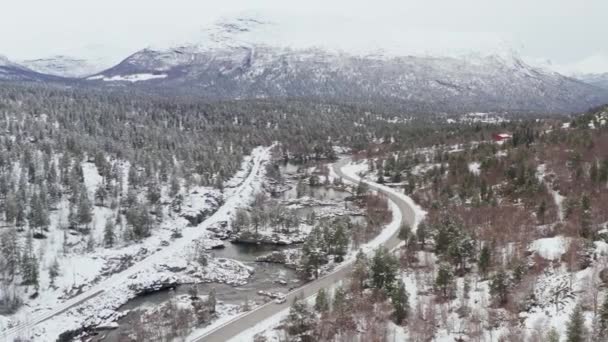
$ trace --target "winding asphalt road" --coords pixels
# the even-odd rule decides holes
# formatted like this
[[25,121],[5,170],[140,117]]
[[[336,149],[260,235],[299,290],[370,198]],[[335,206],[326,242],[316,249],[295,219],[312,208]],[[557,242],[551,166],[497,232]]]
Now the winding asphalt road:
[[[329,287],[347,278],[352,268],[353,263],[349,262],[331,273],[307,284],[287,294],[287,300],[282,304],[277,304],[273,302],[268,303],[241,315],[197,337],[192,338],[190,341],[199,342],[222,342],[227,341],[242,332],[255,326],[255,325],[289,307],[296,296],[300,298],[307,298],[317,293],[320,289]],[[386,195],[390,200],[396,204],[400,211],[402,219],[412,227],[416,221],[415,210],[408,203],[401,198],[385,190],[378,184],[366,181],[370,188]],[[360,181],[342,172],[341,168],[351,160],[347,158],[341,160],[334,165],[334,169],[335,173],[346,181],[356,184]],[[389,250],[397,247],[400,242],[397,232],[381,245]]]

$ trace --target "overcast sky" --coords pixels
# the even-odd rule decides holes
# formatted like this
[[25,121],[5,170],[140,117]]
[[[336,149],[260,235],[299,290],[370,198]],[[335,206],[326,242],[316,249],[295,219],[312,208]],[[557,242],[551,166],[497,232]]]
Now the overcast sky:
[[[279,0],[223,0],[219,1],[199,0],[110,0],[98,1],[76,0],[3,0],[0,24],[0,53],[16,60],[43,57],[61,53],[90,57],[97,55],[119,59],[146,46],[180,40],[208,25],[219,17],[247,10],[282,12],[310,17],[318,15],[355,18],[381,23],[388,19],[399,23],[398,30],[445,32],[468,32],[493,35],[512,42],[521,55],[531,60],[549,60],[558,65],[574,65],[583,61],[598,68],[605,64],[608,72],[608,0],[427,0],[421,1],[399,0],[316,0],[299,1]],[[437,44],[436,40],[430,39],[426,44]]]

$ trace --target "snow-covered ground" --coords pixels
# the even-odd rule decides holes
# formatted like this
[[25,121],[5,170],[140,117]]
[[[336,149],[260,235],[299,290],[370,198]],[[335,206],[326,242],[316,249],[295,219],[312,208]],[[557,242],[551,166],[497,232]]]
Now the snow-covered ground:
[[571,239],[563,236],[557,236],[555,237],[538,239],[532,242],[529,248],[529,250],[548,260],[558,260],[567,250]]
[[[69,255],[60,259],[62,273],[56,280],[57,290],[41,291],[40,296],[9,317],[0,316],[1,337],[9,339],[16,337],[30,337],[36,340],[54,340],[60,333],[86,325],[109,322],[117,318],[114,311],[144,288],[186,282],[221,282],[235,284],[244,283],[251,274],[250,268],[236,261],[224,259],[209,259],[207,265],[203,266],[193,260],[196,241],[202,241],[210,237],[211,233],[206,228],[223,221],[228,221],[236,208],[248,203],[256,192],[260,190],[264,176],[263,166],[270,158],[270,148],[257,148],[243,163],[243,171],[238,173],[228,184],[237,186],[225,190],[224,204],[207,219],[196,227],[188,227],[188,221],[182,217],[171,218],[161,224],[159,231],[141,243],[115,249],[108,249],[84,255]],[[123,255],[130,255],[134,261],[124,269],[118,268],[117,273],[103,272],[110,262]],[[100,181],[94,166],[82,165],[88,189]],[[169,236],[177,224],[182,226],[182,237],[170,242]],[[47,272],[41,272],[41,288],[48,286]],[[190,204],[207,208],[208,202],[195,201]],[[59,251],[60,242],[57,247],[48,250]],[[196,194],[200,195],[204,189],[197,189]],[[96,206],[96,210],[106,210]]]
[[546,168],[546,164],[542,164],[537,167],[537,179],[541,182],[545,183],[547,187],[548,192],[550,193],[553,198],[554,202],[556,206],[559,220],[562,221],[564,220],[564,211],[563,204],[565,197],[559,193],[559,191],[554,189],[551,184],[545,182],[545,177],[547,172]]
[[125,76],[119,75],[108,77],[101,75],[92,76],[87,78],[89,80],[99,80],[107,82],[112,82],[123,81],[130,82],[134,83],[135,82],[166,78],[169,75],[165,74],[157,74],[144,73],[140,74],[134,74]]

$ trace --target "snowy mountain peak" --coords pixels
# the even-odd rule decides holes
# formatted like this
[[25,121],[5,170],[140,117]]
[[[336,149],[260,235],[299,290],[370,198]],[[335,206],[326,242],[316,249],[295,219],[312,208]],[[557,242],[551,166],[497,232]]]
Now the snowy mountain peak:
[[93,74],[102,70],[108,66],[106,65],[100,65],[97,63],[84,59],[62,55],[52,56],[52,57],[37,59],[25,60],[20,63],[31,69],[40,73],[65,77],[73,77],[78,78]]
[[496,34],[480,32],[459,32],[414,30],[406,26],[400,18],[391,17],[381,20],[374,18],[353,18],[331,15],[292,13],[282,13],[248,11],[222,17],[211,24],[200,29],[196,32],[169,44],[152,46],[153,50],[161,51],[171,49],[177,46],[192,46],[201,51],[220,48],[251,47],[260,46],[285,48],[295,50],[304,50],[317,49],[337,53],[378,58],[390,58],[408,56],[439,57],[461,57],[469,55],[509,57],[515,53],[515,49],[518,45]]
[[22,68],[19,64],[15,63],[9,59],[5,56],[0,54],[0,66],[2,67],[21,68]]
[[6,65],[10,62],[7,57],[3,56],[5,55],[0,55],[0,65]]

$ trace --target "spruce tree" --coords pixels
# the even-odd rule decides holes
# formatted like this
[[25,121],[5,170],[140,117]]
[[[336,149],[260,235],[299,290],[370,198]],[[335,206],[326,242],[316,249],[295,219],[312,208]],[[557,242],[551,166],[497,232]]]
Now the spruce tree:
[[479,256],[478,264],[479,272],[483,275],[487,274],[487,272],[489,268],[491,260],[491,252],[489,247],[488,244],[484,244],[484,245],[481,250]]
[[316,323],[314,313],[310,311],[305,301],[296,297],[290,308],[286,321],[286,329],[289,334],[301,341],[311,341],[311,337]]
[[580,236],[584,238],[592,238],[591,219],[591,205],[589,197],[585,193],[581,199],[580,225]]
[[104,206],[108,195],[105,184],[101,182],[95,192],[95,199],[99,205]]
[[581,306],[577,305],[572,312],[570,316],[570,320],[567,325],[566,340],[568,342],[585,342],[587,339],[587,331],[585,326],[585,322]]
[[115,239],[114,228],[114,224],[113,224],[111,219],[109,219],[108,221],[107,219],[104,229],[104,246],[107,247],[113,247]]
[[78,224],[88,226],[91,222],[93,217],[91,205],[86,192],[86,188],[82,187],[79,199],[76,216]]
[[398,237],[400,238],[398,239],[405,241],[409,239],[411,234],[411,229],[407,223],[403,223],[400,228]]
[[216,307],[217,301],[215,288],[211,288],[210,293],[209,291],[208,297],[206,303],[208,308],[211,313],[214,313],[216,309]]
[[389,294],[392,290],[397,276],[398,266],[398,262],[395,257],[384,248],[378,248],[376,251],[371,263],[371,274],[373,287],[379,290],[384,290]]
[[171,197],[175,197],[178,193],[179,195],[180,188],[180,184],[178,178],[177,178],[174,173],[171,177],[170,183],[170,187],[169,196]]
[[404,284],[401,279],[393,292],[391,296],[392,303],[394,308],[393,317],[394,321],[398,324],[402,324],[407,317],[409,313],[409,297]]
[[347,294],[343,287],[342,286],[338,286],[334,291],[334,293],[332,305],[332,310],[337,313],[338,313],[339,316],[343,316],[346,311],[348,305],[347,300]]
[[498,299],[499,304],[504,304],[507,302],[509,286],[509,280],[507,275],[505,271],[501,269],[495,273],[492,277],[490,281],[490,291],[491,295]]
[[329,309],[329,301],[325,289],[321,288],[318,292],[316,296],[314,308],[318,313],[323,313],[328,311]]
[[366,183],[361,180],[360,180],[357,186],[356,190],[356,194],[357,196],[361,196],[366,195],[369,189],[369,187]]
[[608,339],[608,292],[605,296],[604,301],[599,311],[598,316],[598,334],[601,338],[605,339]]
[[334,245],[332,253],[336,256],[336,261],[341,262],[344,256],[347,252],[349,241],[344,225],[340,224],[336,229],[333,235]]
[[0,248],[1,254],[4,260],[1,266],[3,278],[8,279],[9,282],[12,282],[17,272],[19,265],[20,257],[20,253],[16,230],[14,228],[10,229],[9,229],[1,233],[0,238]]
[[435,283],[441,294],[444,299],[448,298],[449,294],[450,294],[450,290],[453,285],[454,276],[450,265],[446,263],[442,263],[439,267],[436,278]]
[[549,342],[560,342],[560,338],[559,334],[555,328],[553,326],[547,333],[546,337],[546,341]]
[[53,263],[51,264],[49,268],[49,272],[50,286],[53,287],[54,287],[55,283],[55,280],[59,274],[59,264],[57,260],[58,259],[54,259]]
[[416,232],[416,239],[417,239],[421,249],[424,249],[426,240],[428,234],[427,229],[428,231],[428,226],[424,223],[426,222],[420,222],[418,226]]
[[5,209],[5,219],[8,224],[13,224],[17,216],[19,208],[18,209],[18,204],[17,199],[14,193],[10,192],[9,192],[5,200],[4,211]]
[[367,257],[363,251],[359,250],[356,257],[351,275],[353,284],[356,285],[357,290],[363,290],[365,285],[365,281],[369,279],[369,262]]

